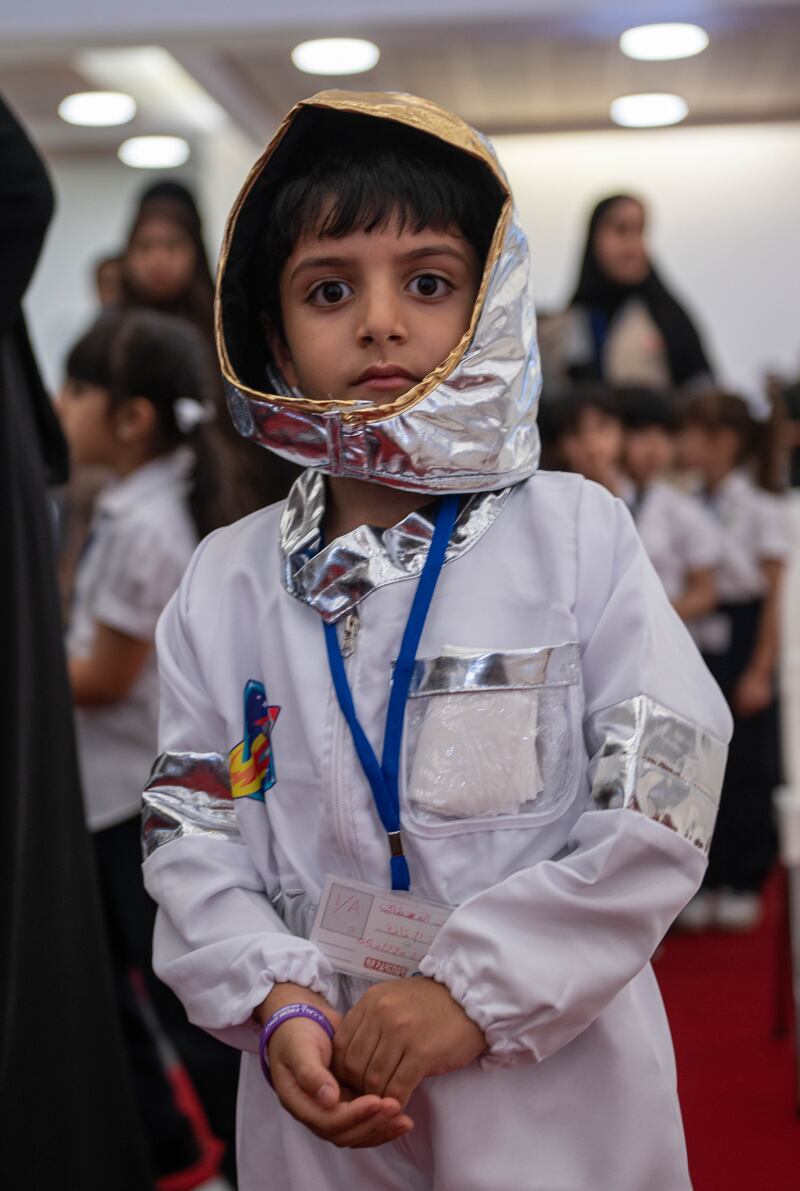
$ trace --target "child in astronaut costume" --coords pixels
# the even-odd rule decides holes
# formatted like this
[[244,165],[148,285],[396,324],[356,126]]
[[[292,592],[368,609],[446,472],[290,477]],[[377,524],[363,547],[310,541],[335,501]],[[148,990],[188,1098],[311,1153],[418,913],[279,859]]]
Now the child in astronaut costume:
[[[234,420],[242,435],[308,467],[287,499],[205,539],[159,626],[163,748],[145,794],[144,837],[146,886],[160,906],[155,939],[155,969],[182,999],[191,1020],[243,1051],[239,1109],[239,1169],[241,1190],[530,1191],[675,1191],[690,1188],[668,1026],[649,960],[665,931],[703,879],[730,729],[728,710],[649,564],[624,504],[579,476],[537,473],[538,362],[527,250],[502,173],[486,142],[454,116],[411,96],[326,92],[296,106],[249,177],[230,217],[220,272],[217,338]],[[263,337],[252,269],[272,199],[308,136],[357,137],[367,122],[373,133],[419,137],[442,158],[464,155],[496,187],[499,213],[463,327],[407,392],[375,369],[351,400],[301,387],[273,337]],[[345,887],[402,888],[407,871],[413,897],[451,911],[410,978],[374,984],[337,973],[335,956],[310,937],[327,873]],[[444,556],[413,656],[400,731],[399,823],[387,825],[341,700],[344,682],[366,737],[378,754],[418,596],[437,548]],[[359,524],[336,536],[325,512],[339,477],[411,495],[411,510],[395,524]],[[360,281],[311,259],[312,305],[358,303]],[[427,260],[402,291],[402,302],[450,300],[460,283]],[[357,1039],[376,1020],[397,1022],[397,1072],[377,1080],[375,1056],[393,1045],[385,1033],[359,1067]],[[295,1055],[303,1045],[322,1055],[320,1093]],[[365,365],[381,362],[384,347],[372,329],[356,340]],[[368,238],[377,256],[406,242],[377,225]],[[259,1069],[259,1030],[266,1024],[275,1090]],[[385,334],[395,364],[412,357],[405,331]],[[282,989],[330,1024],[295,1020]],[[410,244],[431,229],[406,226]]]

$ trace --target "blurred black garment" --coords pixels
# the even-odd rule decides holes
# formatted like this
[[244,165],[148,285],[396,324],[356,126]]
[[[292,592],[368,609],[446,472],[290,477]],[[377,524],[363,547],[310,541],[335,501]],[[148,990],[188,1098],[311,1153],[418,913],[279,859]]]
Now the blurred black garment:
[[110,946],[124,1032],[134,1066],[134,1079],[156,1170],[166,1172],[190,1166],[186,1148],[194,1143],[176,1111],[150,1031],[146,1026],[131,982],[131,965],[140,976],[161,1029],[178,1054],[199,1097],[214,1134],[227,1144],[221,1167],[230,1184],[236,1185],[235,1138],[236,1101],[240,1060],[240,1054],[190,1023],[180,1002],[166,985],[159,981],[152,969],[152,941],[157,907],[144,889],[141,868],[141,817],[137,815],[92,835],[109,936]]
[[140,816],[136,815],[123,822],[92,834],[92,838],[121,1023],[142,1122],[148,1143],[152,1167],[157,1177],[184,1171],[200,1159],[200,1151],[191,1122],[179,1108],[160,1053],[156,1035],[142,1008],[140,992],[134,983],[133,968],[156,985],[151,966],[152,934],[155,913],[143,885],[140,864]]
[[147,1191],[152,1185],[121,1040],[81,798],[72,728],[72,710],[62,643],[46,482],[65,479],[68,459],[58,423],[41,382],[19,308],[38,257],[53,208],[52,191],[42,163],[9,108],[0,100],[0,486],[0,556],[5,567],[3,633],[4,684],[8,695],[3,741],[5,796],[0,851],[0,1151],[6,1176],[19,1185],[42,1191],[79,1187],[83,1191]]
[[773,792],[782,784],[779,708],[777,698],[761,711],[745,717],[736,712],[736,689],[753,656],[762,613],[762,600],[720,603],[714,615],[727,620],[730,632],[730,644],[723,654],[704,653],[704,660],[733,711],[734,725],[708,864],[703,883],[705,889],[725,889],[740,893],[758,893],[776,861],[777,839],[772,807]]
[[698,333],[688,314],[663,283],[651,262],[647,278],[636,284],[625,284],[612,280],[600,265],[596,257],[594,243],[599,222],[613,204],[631,197],[627,195],[612,195],[596,205],[590,217],[577,286],[569,303],[570,307],[581,307],[589,313],[593,338],[593,356],[581,375],[572,375],[573,380],[602,380],[602,354],[606,335],[614,317],[632,299],[638,298],[645,306],[662,335],[673,388],[678,388],[698,376],[711,375],[711,368]]

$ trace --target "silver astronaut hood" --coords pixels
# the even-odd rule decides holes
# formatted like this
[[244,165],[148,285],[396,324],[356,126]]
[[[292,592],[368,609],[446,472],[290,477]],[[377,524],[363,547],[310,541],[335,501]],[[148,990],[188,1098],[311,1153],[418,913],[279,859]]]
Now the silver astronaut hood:
[[[217,345],[231,413],[238,432],[292,462],[332,475],[347,476],[423,493],[473,492],[499,489],[528,477],[537,467],[540,447],[535,418],[541,381],[527,241],[517,222],[507,182],[488,142],[460,119],[427,100],[399,93],[363,93],[331,90],[316,95],[294,106],[247,178],[229,217],[220,260],[215,313]],[[434,137],[481,161],[497,180],[503,199],[468,329],[444,361],[420,382],[390,403],[310,400],[287,387],[270,352],[260,320],[252,273],[259,233],[281,163],[324,111],[397,122]]]

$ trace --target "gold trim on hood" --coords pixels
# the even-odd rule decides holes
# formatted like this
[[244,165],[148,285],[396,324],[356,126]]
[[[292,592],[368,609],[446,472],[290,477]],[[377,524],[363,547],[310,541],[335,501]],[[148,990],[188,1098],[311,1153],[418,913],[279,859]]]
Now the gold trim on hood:
[[[528,478],[538,466],[539,444],[536,416],[541,380],[527,242],[515,214],[508,184],[488,142],[457,117],[427,100],[397,93],[376,94],[329,90],[295,105],[248,176],[229,217],[221,255],[216,302],[216,335],[230,411],[239,433],[284,458],[316,471],[428,494],[496,491]],[[386,405],[357,400],[317,401],[287,392],[263,339],[252,294],[255,245],[267,203],[270,189],[293,150],[293,141],[283,141],[298,120],[298,137],[314,119],[325,119],[336,113],[392,121],[431,136],[480,162],[497,183],[498,216],[468,329],[446,359],[415,386]],[[259,390],[262,375],[265,386],[281,388],[280,394]]]
[[[215,304],[215,337],[223,377],[241,392],[258,400],[268,400],[301,412],[320,414],[337,411],[344,422],[368,422],[411,410],[457,367],[472,340],[484,303],[492,271],[500,255],[512,213],[512,202],[507,183],[494,156],[474,130],[456,116],[429,100],[403,93],[357,92],[326,90],[299,102],[289,111],[262,155],[251,169],[228,217],[218,268]],[[222,283],[238,218],[253,188],[300,111],[305,108],[320,108],[394,121],[433,136],[477,159],[491,171],[505,196],[489,249],[468,329],[443,362],[417,384],[390,403],[372,404],[359,400],[318,400],[270,393],[252,388],[241,381],[231,363],[223,330]]]

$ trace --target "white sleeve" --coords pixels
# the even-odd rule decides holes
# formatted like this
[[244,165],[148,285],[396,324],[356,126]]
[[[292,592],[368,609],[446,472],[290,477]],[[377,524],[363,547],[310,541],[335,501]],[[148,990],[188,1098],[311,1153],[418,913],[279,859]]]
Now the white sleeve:
[[160,526],[133,521],[114,525],[104,551],[101,577],[92,601],[91,614],[95,621],[133,638],[144,641],[152,641],[158,619],[180,582],[188,557],[175,549]]
[[482,1062],[503,1065],[546,1058],[580,1034],[647,963],[672,920],[699,887],[704,871],[731,727],[728,709],[683,625],[671,607],[640,542],[627,509],[594,485],[585,485],[577,534],[578,575],[574,609],[579,628],[586,707],[584,727],[592,792],[589,807],[576,821],[565,858],[536,864],[472,898],[452,913],[420,967],[423,973],[443,982],[485,1033],[489,1049]]
[[[258,1038],[251,1015],[276,982],[295,982],[334,999],[335,975],[317,946],[290,933],[268,899],[270,876],[257,868],[245,838],[248,824],[256,831],[267,833],[263,804],[247,798],[231,800],[225,726],[216,709],[192,644],[191,595],[194,563],[158,624],[157,647],[161,682],[160,754],[144,794],[143,838],[145,887],[159,905],[154,936],[154,970],[181,1000],[191,1021],[240,1049],[256,1051]],[[259,851],[269,855],[269,845],[262,840]]]

